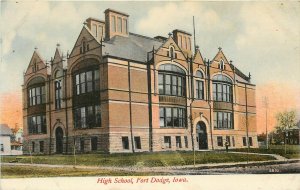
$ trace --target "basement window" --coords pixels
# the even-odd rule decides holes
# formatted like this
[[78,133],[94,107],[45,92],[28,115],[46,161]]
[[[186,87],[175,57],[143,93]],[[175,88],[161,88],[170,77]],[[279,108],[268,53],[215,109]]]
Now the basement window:
[[136,150],[137,149],[141,149],[141,140],[139,136],[138,137],[134,137],[135,145]]
[[123,149],[128,150],[129,150],[129,141],[128,137],[122,137],[122,141]]

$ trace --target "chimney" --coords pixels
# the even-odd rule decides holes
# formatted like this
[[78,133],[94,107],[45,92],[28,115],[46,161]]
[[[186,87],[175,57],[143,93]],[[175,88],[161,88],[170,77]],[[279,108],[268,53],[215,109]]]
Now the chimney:
[[91,18],[91,17],[86,20],[87,24],[87,26],[95,37],[97,39],[100,41],[100,40],[105,38],[105,22],[101,20],[95,18]]
[[117,35],[120,36],[128,37],[129,34],[128,29],[128,19],[129,15],[125,13],[120,12],[115,10],[110,9],[106,9],[104,13],[105,13],[105,24],[106,22],[105,29],[105,35],[107,40],[108,40]]
[[193,36],[189,33],[185,31],[176,29],[176,30],[173,31],[173,38],[174,40],[181,49],[186,52],[191,53],[191,36]]

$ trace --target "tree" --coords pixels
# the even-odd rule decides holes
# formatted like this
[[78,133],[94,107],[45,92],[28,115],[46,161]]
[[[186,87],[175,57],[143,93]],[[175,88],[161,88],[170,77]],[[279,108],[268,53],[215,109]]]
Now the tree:
[[276,118],[277,120],[277,124],[276,129],[278,134],[279,133],[284,134],[284,139],[285,155],[286,153],[286,147],[288,135],[289,130],[293,129],[291,128],[295,126],[296,126],[296,112],[294,111],[285,111],[277,114]]
[[295,126],[296,126],[296,112],[294,111],[286,111],[278,113],[276,117],[277,121],[276,131],[279,132],[285,132]]

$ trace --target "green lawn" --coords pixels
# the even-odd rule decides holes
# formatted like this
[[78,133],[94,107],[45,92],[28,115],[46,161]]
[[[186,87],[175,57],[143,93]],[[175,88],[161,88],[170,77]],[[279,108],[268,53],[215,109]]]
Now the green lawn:
[[[266,147],[256,148],[250,148],[250,152],[262,153],[273,154],[278,154],[289,159],[298,158],[300,158],[300,145],[287,145],[286,148],[286,155],[285,153],[285,149],[284,145],[270,145],[269,149],[264,148]],[[242,148],[244,149],[236,149],[233,151],[236,151],[247,152],[247,148]]]
[[1,166],[1,177],[4,178],[20,178],[41,177],[56,177],[79,176],[77,177],[84,176],[136,176],[157,175],[166,175],[163,173],[148,173],[136,172],[116,171],[99,169],[99,170],[92,169],[66,168],[54,168],[44,167],[24,166]]
[[[109,154],[86,154],[76,155],[77,165],[96,166],[121,166],[119,167],[128,166],[145,166],[149,167],[162,166],[189,165],[193,165],[193,152],[162,152],[158,153],[151,153]],[[236,162],[247,161],[247,156],[244,154],[234,154],[222,152],[196,152],[196,164],[217,163],[232,162]],[[38,164],[49,164],[70,165],[74,165],[74,157],[71,155],[48,155],[44,156],[32,156],[33,163]],[[7,156],[3,156],[1,162],[10,162],[16,160],[16,157],[19,159],[18,163],[30,163],[31,161],[30,156]],[[249,161],[257,161],[274,160],[274,158],[269,156],[249,155]]]

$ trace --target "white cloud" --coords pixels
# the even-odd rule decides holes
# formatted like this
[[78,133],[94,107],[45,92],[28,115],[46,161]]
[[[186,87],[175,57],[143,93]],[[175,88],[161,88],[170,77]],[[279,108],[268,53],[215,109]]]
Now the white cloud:
[[286,10],[282,8],[279,8],[280,4],[275,4],[274,6],[270,6],[268,2],[264,4],[260,4],[246,5],[242,7],[240,11],[241,17],[244,21],[245,29],[244,33],[237,36],[236,45],[237,43],[238,48],[242,48],[250,46],[257,46],[264,47],[270,49],[270,44],[274,44],[274,42],[279,45],[291,46],[299,42],[299,26],[297,17],[290,17],[290,14],[286,14],[286,11],[292,11],[292,9]]
[[65,50],[71,50],[78,35],[85,19],[94,15],[98,15],[99,11],[98,7],[89,5],[77,6],[72,2],[59,2],[53,3],[45,1],[36,1],[26,2],[22,1],[18,3],[7,1],[2,11],[1,20],[5,27],[1,27],[2,41],[2,60],[0,70],[0,77],[1,81],[6,80],[11,82],[11,84],[0,87],[0,91],[6,91],[12,89],[20,88],[22,81],[22,73],[27,67],[35,47],[38,47],[40,53],[43,58],[50,61],[51,56],[54,56],[55,48],[56,44],[59,42]]

